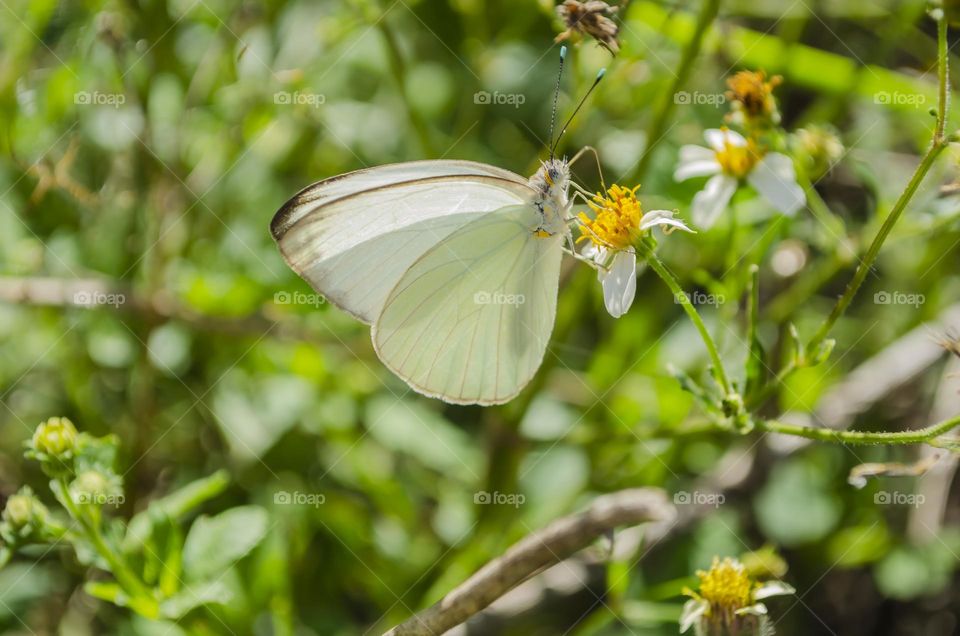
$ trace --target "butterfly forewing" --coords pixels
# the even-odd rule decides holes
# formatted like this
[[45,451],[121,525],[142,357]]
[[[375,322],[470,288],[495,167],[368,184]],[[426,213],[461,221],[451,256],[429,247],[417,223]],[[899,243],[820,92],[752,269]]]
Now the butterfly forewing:
[[484,164],[459,161],[431,161],[391,165],[359,171],[324,181],[307,188],[288,202],[275,216],[271,229],[288,264],[316,290],[347,312],[368,323],[375,321],[388,294],[403,274],[420,256],[458,229],[485,213],[530,200],[532,191],[518,175]]

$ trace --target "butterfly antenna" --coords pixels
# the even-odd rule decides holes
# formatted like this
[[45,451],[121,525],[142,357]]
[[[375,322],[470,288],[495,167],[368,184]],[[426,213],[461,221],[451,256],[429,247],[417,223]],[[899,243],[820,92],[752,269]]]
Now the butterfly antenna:
[[552,142],[551,150],[550,154],[551,158],[554,156],[555,150],[560,140],[570,124],[579,111],[583,106],[590,95],[604,77],[606,69],[602,67],[597,74],[596,78],[571,115],[561,129],[555,141]]
[[561,78],[565,59],[566,57],[567,48],[565,45],[561,47],[559,68],[558,72],[552,110],[550,128],[550,159],[553,160],[553,151],[554,147],[553,140],[554,129],[556,120],[557,109]]

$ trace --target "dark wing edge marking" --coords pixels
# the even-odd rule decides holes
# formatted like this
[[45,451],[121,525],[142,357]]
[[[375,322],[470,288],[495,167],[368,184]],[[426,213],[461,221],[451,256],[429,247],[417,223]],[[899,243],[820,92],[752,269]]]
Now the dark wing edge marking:
[[[331,199],[324,205],[362,194],[398,185],[435,179],[442,179],[470,177],[508,182],[512,184],[529,187],[526,179],[513,172],[483,163],[461,160],[421,160],[360,169],[334,176],[314,183],[305,187],[288,200],[274,215],[270,224],[270,231],[275,241],[279,242],[288,229],[295,223],[288,219],[294,211],[301,206],[322,198],[318,191],[327,186],[347,178],[371,172],[386,167],[395,166],[444,163],[476,168],[477,174],[461,174],[439,175],[406,180],[363,190]],[[488,174],[492,172],[500,175]]]

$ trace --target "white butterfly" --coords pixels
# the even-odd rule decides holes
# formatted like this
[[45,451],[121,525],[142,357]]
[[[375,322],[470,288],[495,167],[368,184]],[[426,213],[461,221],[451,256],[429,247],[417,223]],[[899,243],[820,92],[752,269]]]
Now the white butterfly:
[[318,292],[361,321],[372,325],[373,346],[383,363],[419,393],[457,404],[495,404],[509,401],[531,380],[543,359],[555,320],[560,264],[565,244],[573,248],[570,230],[569,165],[565,159],[550,159],[529,179],[489,165],[465,161],[415,161],[360,170],[321,181],[304,189],[277,211],[270,228],[287,263]]

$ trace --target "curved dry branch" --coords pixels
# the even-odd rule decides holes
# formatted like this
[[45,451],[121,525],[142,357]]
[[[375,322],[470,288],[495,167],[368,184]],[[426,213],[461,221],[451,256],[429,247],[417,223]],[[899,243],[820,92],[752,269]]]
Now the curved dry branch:
[[462,623],[541,569],[559,562],[588,545],[598,537],[617,527],[670,519],[674,514],[674,510],[661,489],[626,489],[599,497],[583,512],[560,518],[541,530],[527,536],[511,547],[500,557],[490,562],[435,604],[385,633],[385,636],[437,636]]

